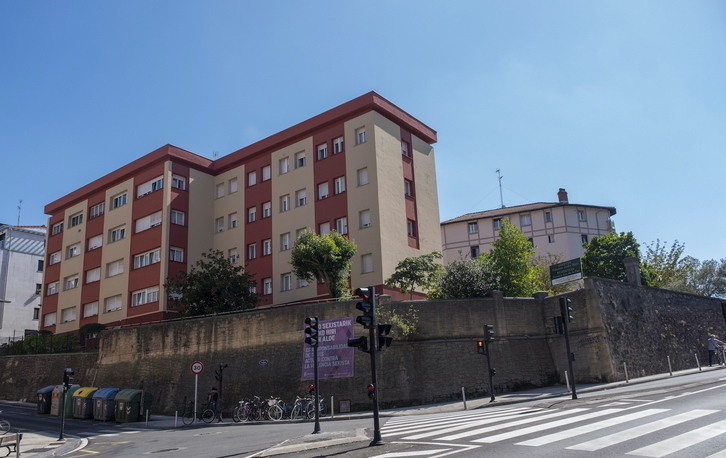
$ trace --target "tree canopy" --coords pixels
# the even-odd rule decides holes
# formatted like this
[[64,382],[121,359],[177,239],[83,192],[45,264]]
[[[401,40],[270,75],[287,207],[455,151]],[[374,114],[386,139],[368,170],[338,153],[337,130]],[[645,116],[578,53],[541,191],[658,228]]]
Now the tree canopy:
[[640,259],[640,247],[632,232],[622,232],[619,234],[613,232],[605,235],[594,237],[590,242],[583,244],[585,248],[585,252],[582,258],[582,267],[584,276],[591,276],[622,281],[627,281],[626,271],[622,260],[627,257],[635,257]]
[[485,265],[473,259],[462,259],[450,263],[446,266],[442,275],[440,276],[438,284],[429,294],[429,298],[444,299],[450,299],[480,297],[486,297],[494,288],[494,279],[492,274]]
[[211,250],[207,253],[203,253],[201,259],[195,263],[188,272],[180,272],[174,277],[168,278],[165,286],[167,295],[181,307],[180,311],[185,316],[193,316],[249,309],[257,305],[259,299],[258,294],[254,292],[255,283],[252,274],[245,272],[243,267],[232,265],[222,252],[217,250]]
[[503,218],[498,240],[492,243],[492,250],[486,254],[482,254],[479,258],[480,262],[487,266],[489,271],[495,276],[495,288],[500,290],[508,297],[528,297],[537,291],[539,280],[539,268],[533,264],[533,257],[535,253],[535,249],[528,237],[509,221]]
[[386,280],[386,285],[390,287],[398,287],[403,294],[410,293],[412,299],[416,286],[429,290],[434,287],[443,271],[443,266],[435,260],[442,258],[442,254],[437,251],[416,257],[410,257],[400,261],[391,277]]
[[350,274],[351,260],[357,250],[356,244],[352,241],[335,232],[324,235],[318,235],[312,231],[305,231],[296,239],[291,255],[291,263],[293,272],[298,278],[309,281],[315,280],[324,282],[328,289],[330,297],[335,299],[345,297],[350,295],[348,280]]

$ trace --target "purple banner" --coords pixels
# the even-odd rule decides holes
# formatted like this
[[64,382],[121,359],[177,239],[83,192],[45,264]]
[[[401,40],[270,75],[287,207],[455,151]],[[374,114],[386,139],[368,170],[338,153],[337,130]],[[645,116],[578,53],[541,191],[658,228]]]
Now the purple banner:
[[[319,321],[318,328],[319,332],[318,361],[318,372],[319,379],[354,377],[354,348],[347,345],[348,339],[354,337],[354,330],[353,317],[347,317],[330,320]],[[314,348],[303,343],[303,360],[301,381],[314,380]]]

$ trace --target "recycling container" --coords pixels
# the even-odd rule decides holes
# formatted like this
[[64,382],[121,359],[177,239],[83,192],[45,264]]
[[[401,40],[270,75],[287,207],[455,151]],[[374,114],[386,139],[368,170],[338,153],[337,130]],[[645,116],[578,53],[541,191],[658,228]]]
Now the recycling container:
[[48,414],[51,412],[52,394],[55,386],[48,386],[37,391],[37,414]]
[[93,419],[93,404],[92,395],[99,389],[96,387],[81,387],[73,393],[72,398],[73,405],[72,412],[73,418],[80,419]]
[[134,389],[125,389],[120,391],[116,394],[115,401],[115,422],[134,422],[141,421],[145,416],[145,411],[150,410],[153,398],[150,392]]
[[64,412],[65,418],[73,418],[73,394],[81,388],[80,385],[71,385],[68,389],[65,394],[64,407]]
[[117,388],[101,388],[93,394],[92,398],[93,402],[93,419],[101,421],[111,421],[115,420],[115,398],[120,389]]

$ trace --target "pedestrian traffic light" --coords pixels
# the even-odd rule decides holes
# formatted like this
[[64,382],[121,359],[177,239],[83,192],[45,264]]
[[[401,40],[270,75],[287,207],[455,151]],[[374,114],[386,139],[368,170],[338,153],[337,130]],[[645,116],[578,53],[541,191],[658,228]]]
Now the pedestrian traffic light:
[[69,389],[72,382],[72,377],[74,374],[73,368],[67,367],[65,368],[64,369],[64,374],[63,385],[66,392]]
[[373,287],[369,287],[365,288],[358,288],[355,294],[362,298],[362,301],[356,304],[356,309],[362,311],[363,315],[357,317],[356,322],[364,326],[365,329],[369,329],[374,326],[375,302],[375,291]]
[[491,368],[490,371],[490,376],[492,376],[492,377],[497,375],[497,373],[496,368]]
[[315,390],[316,388],[314,384],[310,384],[308,387],[310,396],[311,395],[315,395]]
[[374,399],[376,396],[376,392],[375,387],[373,384],[369,384],[367,387],[367,391],[368,395],[369,398]]
[[560,316],[554,316],[553,319],[555,332],[559,334],[564,334],[563,321],[562,317]]
[[348,339],[348,347],[354,347],[361,351],[365,352],[369,352],[368,338],[364,336],[360,337]]
[[489,343],[493,342],[495,340],[494,336],[493,325],[488,324],[484,326],[485,338],[485,342]]
[[571,323],[574,319],[571,314],[572,310],[571,306],[572,302],[569,298],[565,297],[561,297],[560,300],[561,315],[563,322],[566,318]]
[[483,340],[479,340],[475,343],[477,344],[477,353],[480,354],[486,354],[485,343]]
[[318,347],[318,321],[317,317],[309,317],[305,319],[305,323],[307,326],[304,331],[306,335],[305,339],[305,343],[309,344],[312,347]]
[[393,340],[392,337],[388,336],[391,330],[392,326],[389,324],[378,324],[378,350],[383,351],[390,346]]

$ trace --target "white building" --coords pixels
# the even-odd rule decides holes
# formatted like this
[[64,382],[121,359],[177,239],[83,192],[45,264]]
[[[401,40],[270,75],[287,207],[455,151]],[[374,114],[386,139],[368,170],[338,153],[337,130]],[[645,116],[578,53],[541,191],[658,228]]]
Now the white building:
[[40,313],[40,306],[44,261],[46,226],[20,226],[0,225],[0,344],[16,340],[29,333],[37,333]]

